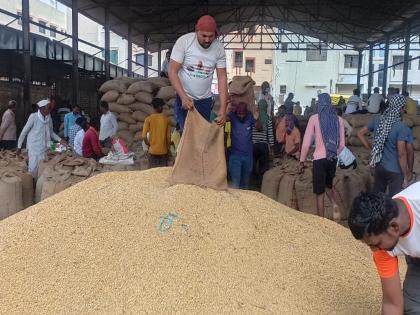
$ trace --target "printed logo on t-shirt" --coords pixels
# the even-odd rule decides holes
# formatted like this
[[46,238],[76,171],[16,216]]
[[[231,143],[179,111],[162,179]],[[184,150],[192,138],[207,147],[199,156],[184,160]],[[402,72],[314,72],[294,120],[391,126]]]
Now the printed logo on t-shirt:
[[189,71],[189,75],[192,77],[201,79],[205,79],[212,75],[214,68],[212,67],[208,67],[204,66],[202,60],[198,61],[197,65],[191,65],[187,66],[186,70]]

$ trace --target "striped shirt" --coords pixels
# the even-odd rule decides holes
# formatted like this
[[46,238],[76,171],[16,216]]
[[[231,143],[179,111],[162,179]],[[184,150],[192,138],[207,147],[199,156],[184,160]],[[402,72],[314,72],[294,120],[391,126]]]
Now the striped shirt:
[[274,133],[273,129],[272,120],[268,118],[268,127],[266,131],[262,130],[263,131],[259,131],[254,127],[253,126],[252,135],[252,140],[254,144],[257,143],[267,143],[271,146],[275,145],[274,144]]

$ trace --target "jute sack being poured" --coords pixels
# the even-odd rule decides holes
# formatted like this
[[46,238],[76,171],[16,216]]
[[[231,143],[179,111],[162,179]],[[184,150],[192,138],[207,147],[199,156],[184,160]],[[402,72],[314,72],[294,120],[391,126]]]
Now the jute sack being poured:
[[215,123],[209,123],[195,110],[188,112],[182,137],[178,148],[177,155],[172,174],[172,184],[190,184],[207,187],[218,190],[223,190],[227,189],[227,173],[224,146],[224,130]]

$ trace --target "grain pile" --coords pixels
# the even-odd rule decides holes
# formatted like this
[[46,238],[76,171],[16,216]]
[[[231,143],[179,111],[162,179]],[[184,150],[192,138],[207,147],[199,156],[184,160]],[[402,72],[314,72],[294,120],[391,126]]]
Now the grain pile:
[[129,147],[135,142],[140,141],[142,131],[145,118],[154,112],[151,102],[154,97],[162,98],[167,103],[164,107],[164,113],[170,117],[171,124],[174,126],[176,125],[174,117],[174,106],[176,93],[170,84],[169,80],[165,78],[152,78],[145,80],[141,79],[123,78],[119,78],[105,82],[98,90],[103,94],[101,100],[108,102],[110,110],[117,117],[118,123],[118,135],[125,140]]
[[353,239],[348,230],[330,221],[291,210],[257,193],[241,191],[218,192],[193,186],[180,185],[170,187],[167,180],[171,169],[155,169],[142,172],[108,173],[93,177],[1,222],[0,259],[0,312],[4,314],[62,314],[66,313],[83,314],[166,314],[171,313],[194,314],[238,314],[263,313],[286,314],[379,314],[381,300],[380,285],[367,247]]

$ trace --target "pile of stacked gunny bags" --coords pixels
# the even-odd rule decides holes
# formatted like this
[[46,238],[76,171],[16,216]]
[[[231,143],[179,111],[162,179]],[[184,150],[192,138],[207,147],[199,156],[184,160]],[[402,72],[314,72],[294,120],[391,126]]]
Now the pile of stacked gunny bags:
[[13,214],[30,206],[34,203],[34,189],[32,176],[27,171],[26,157],[22,158],[17,158],[15,153],[10,151],[0,151],[0,220],[5,218]]
[[[316,214],[316,200],[312,190],[312,163],[307,161],[305,170],[303,174],[298,174],[297,170],[298,166],[298,161],[288,158],[284,158],[276,162],[277,166],[266,172],[262,186],[262,193],[269,197],[290,207],[306,213]],[[369,121],[376,115],[364,114],[358,114],[345,117],[352,126],[353,130],[348,140],[348,147],[353,152],[357,159],[358,166],[356,170],[350,169],[344,170],[337,167],[336,176],[334,180],[334,186],[337,190],[340,196],[342,204],[342,220],[346,220],[353,199],[362,191],[372,190],[373,178],[369,164],[370,152],[362,146],[357,136],[358,131],[363,127],[368,125]],[[408,126],[412,128],[414,139],[414,147],[416,151],[420,150],[420,116],[412,116],[406,115],[403,120]],[[420,174],[420,154],[415,153],[414,171]],[[326,216],[332,218],[332,206],[327,198],[325,198],[326,210]]]
[[174,106],[176,94],[168,79],[164,78],[135,79],[131,78],[118,78],[106,82],[100,87],[99,91],[103,94],[100,100],[108,102],[110,111],[117,117],[118,125],[118,136],[125,140],[126,144],[130,147],[135,143],[141,141],[141,134],[146,117],[155,112],[151,104],[154,97],[161,98],[165,101],[164,112],[170,119],[173,128],[176,124],[174,116]]

